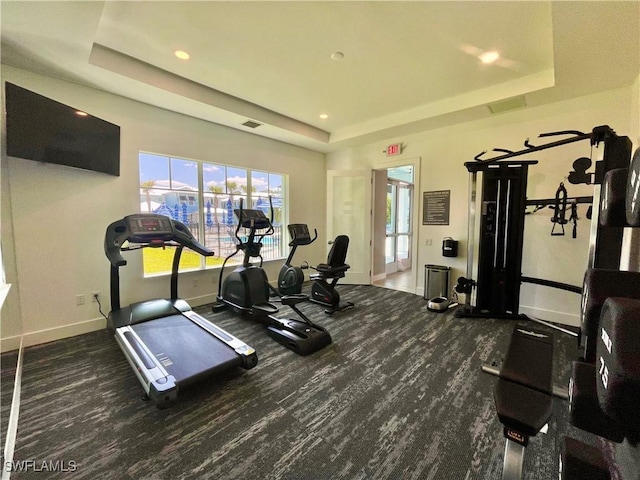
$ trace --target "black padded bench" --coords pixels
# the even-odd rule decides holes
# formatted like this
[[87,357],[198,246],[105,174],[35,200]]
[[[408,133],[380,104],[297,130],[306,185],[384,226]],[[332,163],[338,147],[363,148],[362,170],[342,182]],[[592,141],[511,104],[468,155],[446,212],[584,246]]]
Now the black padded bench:
[[494,388],[494,400],[499,420],[503,424],[506,441],[502,479],[522,479],[522,468],[524,456],[524,450],[528,443],[529,437],[534,436],[547,424],[552,412],[553,382],[553,353],[554,347],[552,334],[528,327],[515,326],[511,338],[508,350],[499,374],[499,379]]

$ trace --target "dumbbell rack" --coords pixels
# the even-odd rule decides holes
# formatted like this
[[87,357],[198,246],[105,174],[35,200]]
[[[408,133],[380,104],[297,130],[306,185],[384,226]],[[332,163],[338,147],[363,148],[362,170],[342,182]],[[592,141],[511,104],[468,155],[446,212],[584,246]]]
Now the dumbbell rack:
[[[551,413],[551,396],[569,398],[569,417],[571,424],[585,431],[616,443],[624,442],[640,464],[640,273],[610,268],[591,268],[586,271],[583,287],[579,345],[584,346],[584,358],[573,363],[568,391],[551,385],[553,346],[550,334],[530,328],[515,327],[504,362],[500,370],[491,366],[483,366],[483,371],[499,376],[494,392],[495,407],[507,438],[502,476],[503,480],[521,480],[524,452],[529,438],[542,430]],[[599,203],[598,228],[616,230],[616,235],[621,235],[624,228],[640,228],[640,147],[627,167],[608,171],[603,178],[601,199]],[[609,460],[599,449],[569,437],[563,437],[560,459],[560,480],[611,480]],[[618,267],[623,261],[620,245],[617,252],[606,251],[608,259],[618,258]],[[638,472],[629,472],[635,480]]]
[[[627,442],[640,460],[640,450],[637,445],[640,441],[640,272],[598,268],[587,270],[584,281],[580,336],[584,352],[582,361],[573,362],[569,387],[570,421],[574,426],[615,443]],[[620,230],[640,227],[640,149],[638,147],[628,167],[611,170],[604,176],[600,206],[599,226],[604,229]],[[607,480],[611,478],[610,467],[606,458],[598,449],[568,437],[564,437],[561,457],[560,478],[566,480],[582,479]]]

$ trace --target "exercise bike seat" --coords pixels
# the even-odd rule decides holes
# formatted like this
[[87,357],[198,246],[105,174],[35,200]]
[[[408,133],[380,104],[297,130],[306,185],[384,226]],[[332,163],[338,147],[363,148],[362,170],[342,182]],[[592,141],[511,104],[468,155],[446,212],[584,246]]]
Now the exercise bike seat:
[[328,264],[319,264],[315,267],[312,267],[320,274],[327,278],[334,277],[344,272],[350,268],[350,265],[344,264],[337,266],[332,266]]

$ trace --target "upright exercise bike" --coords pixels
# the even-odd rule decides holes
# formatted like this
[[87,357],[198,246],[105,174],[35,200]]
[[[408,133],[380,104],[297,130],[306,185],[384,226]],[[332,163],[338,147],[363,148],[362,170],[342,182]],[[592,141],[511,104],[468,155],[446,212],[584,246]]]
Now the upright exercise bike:
[[302,286],[304,282],[304,274],[303,270],[309,268],[308,262],[304,262],[300,267],[291,265],[293,258],[298,247],[301,246],[309,245],[317,239],[317,230],[314,229],[314,237],[311,238],[307,224],[289,224],[288,228],[291,238],[289,245],[291,249],[289,254],[279,273],[278,279],[277,294],[280,296],[285,295],[300,294],[302,291]]
[[[272,222],[260,209],[244,209],[240,198],[240,208],[233,210],[239,222],[235,231],[236,243],[236,250],[225,258],[220,272],[217,302],[213,307],[214,312],[229,307],[235,312],[253,317],[266,324],[268,335],[279,343],[299,354],[304,355],[310,354],[331,343],[331,335],[322,327],[315,324],[296,307],[298,303],[309,300],[306,295],[286,295],[281,298],[282,304],[290,307],[297,313],[301,320],[293,319],[282,319],[275,317],[279,310],[277,306],[269,302],[270,290],[267,276],[262,266],[261,248],[264,237],[275,234]],[[226,263],[240,251],[244,252],[243,263],[223,279]],[[239,234],[240,228],[249,229],[249,234],[245,242]],[[251,258],[259,258],[260,262],[257,266],[251,263]],[[271,206],[271,218],[274,210]]]

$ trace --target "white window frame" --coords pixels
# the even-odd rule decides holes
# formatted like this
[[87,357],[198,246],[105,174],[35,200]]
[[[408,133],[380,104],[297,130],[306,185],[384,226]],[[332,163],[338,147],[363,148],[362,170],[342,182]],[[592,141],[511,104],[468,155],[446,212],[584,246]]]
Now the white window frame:
[[[220,194],[226,197],[230,195],[246,199],[245,207],[253,205],[253,201],[265,196],[252,192],[252,176],[254,172],[264,173],[268,175],[277,175],[281,177],[281,191],[278,199],[281,199],[281,224],[275,226],[279,234],[278,251],[272,253],[265,261],[283,260],[287,256],[286,251],[288,244],[286,229],[289,213],[289,190],[288,186],[289,178],[287,174],[278,172],[229,164],[217,163],[209,161],[192,159],[148,151],[138,151],[138,172],[140,176],[140,158],[142,154],[161,157],[168,161],[168,186],[153,187],[149,190],[174,193],[179,197],[185,197],[188,205],[192,205],[190,197],[195,196],[198,207],[197,216],[197,229],[191,229],[194,236],[206,245],[202,239],[206,238],[206,201],[211,195],[209,191],[204,189],[204,165],[214,165],[218,167],[224,167],[225,191]],[[193,162],[197,165],[197,175],[198,191],[190,190],[179,190],[172,187],[173,169],[171,159]],[[246,171],[246,190],[241,194],[227,194],[227,168],[234,168]],[[213,265],[206,265],[206,258],[201,256],[199,268],[192,269],[181,269],[180,272],[221,268],[221,264]],[[144,273],[144,277],[160,276],[170,274],[171,264],[169,263],[166,271],[154,273]],[[224,258],[229,254],[225,251],[221,253],[214,248],[216,258]],[[141,186],[142,180],[139,176],[139,196],[142,201],[143,193]],[[237,220],[234,215],[233,224],[229,226],[235,231]],[[233,258],[241,262],[241,252]],[[238,262],[230,261],[228,265]],[[143,211],[141,202],[141,211]]]

